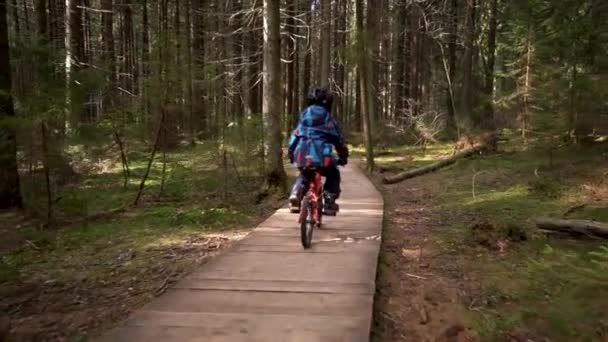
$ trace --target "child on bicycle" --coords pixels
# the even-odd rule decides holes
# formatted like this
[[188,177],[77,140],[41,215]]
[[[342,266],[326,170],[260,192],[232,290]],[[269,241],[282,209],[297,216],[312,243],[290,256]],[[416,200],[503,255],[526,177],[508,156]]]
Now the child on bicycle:
[[[307,98],[307,106],[300,114],[299,122],[290,139],[288,154],[290,162],[296,166],[300,171],[292,189],[289,200],[292,211],[298,211],[303,194],[306,181],[303,171],[310,169],[318,169],[326,178],[324,186],[324,203],[323,214],[328,215],[334,215],[339,211],[339,207],[335,201],[340,197],[340,174],[337,165],[345,166],[348,161],[348,151],[342,135],[336,122],[331,115],[333,96],[327,87],[312,88]],[[335,147],[338,156],[336,160],[331,147]]]

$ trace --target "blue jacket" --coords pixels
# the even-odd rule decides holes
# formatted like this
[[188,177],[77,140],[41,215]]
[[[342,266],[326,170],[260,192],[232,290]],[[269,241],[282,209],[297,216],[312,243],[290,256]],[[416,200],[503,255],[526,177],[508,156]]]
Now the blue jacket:
[[335,160],[332,147],[335,147],[340,157],[346,159],[348,152],[344,144],[344,140],[337,124],[329,112],[324,107],[317,105],[311,105],[301,112],[298,124],[291,136],[289,143],[289,157],[291,162],[295,164],[298,168],[318,168],[330,166]]

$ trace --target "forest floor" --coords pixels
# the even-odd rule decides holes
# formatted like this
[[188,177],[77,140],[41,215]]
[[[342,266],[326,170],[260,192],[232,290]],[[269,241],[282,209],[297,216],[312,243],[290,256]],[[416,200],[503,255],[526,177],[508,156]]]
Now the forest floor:
[[[555,141],[529,141],[527,145],[519,141],[499,147],[498,153],[462,160],[447,168],[394,185],[380,184],[381,173],[374,176],[385,197],[386,215],[378,277],[373,341],[607,341],[608,337],[608,250],[608,241],[572,236],[545,236],[534,227],[533,220],[542,216],[581,218],[608,222],[608,150],[605,145],[587,147],[555,146]],[[450,155],[454,146],[450,144],[421,147],[386,148],[377,158],[378,165],[386,174],[427,164]]]
[[120,158],[94,162],[83,160],[89,169],[81,172],[78,180],[62,185],[56,194],[55,217],[58,224],[50,229],[32,217],[32,210],[43,212],[45,196],[32,189],[45,189],[35,177],[22,177],[24,194],[30,210],[26,212],[0,212],[0,223],[0,341],[44,341],[81,340],[127,317],[132,311],[164,291],[182,277],[247,234],[251,229],[283,203],[267,197],[263,202],[255,190],[260,189],[260,179],[249,175],[257,174],[251,161],[240,157],[237,150],[228,153],[226,160],[217,151],[217,146],[200,144],[196,146],[182,146],[167,155],[166,179],[163,193],[159,196],[162,179],[162,154],[153,167],[142,201],[137,207],[127,206],[125,210],[107,215],[97,215],[132,203],[147,163],[149,152],[135,150],[129,154],[131,170],[128,187],[124,189]]

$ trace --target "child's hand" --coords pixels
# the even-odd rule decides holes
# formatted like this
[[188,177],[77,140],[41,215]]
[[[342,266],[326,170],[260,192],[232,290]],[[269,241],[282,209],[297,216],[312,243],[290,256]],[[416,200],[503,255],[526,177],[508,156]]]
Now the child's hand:
[[348,164],[348,162],[347,158],[339,158],[337,162],[339,166],[344,166]]

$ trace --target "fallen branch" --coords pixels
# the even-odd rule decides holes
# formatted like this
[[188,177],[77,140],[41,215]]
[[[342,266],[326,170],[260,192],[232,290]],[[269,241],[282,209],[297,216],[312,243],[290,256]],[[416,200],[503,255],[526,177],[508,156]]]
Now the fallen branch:
[[169,286],[170,282],[171,276],[169,276],[165,278],[165,279],[157,289],[155,290],[154,295],[158,297],[159,296],[165,292]]
[[408,273],[405,273],[406,276],[418,279],[424,280],[428,279],[425,277],[416,275]]
[[41,248],[36,245],[36,244],[29,240],[25,240],[24,242],[33,249],[37,251],[41,251]]
[[538,228],[545,230],[556,231],[577,234],[597,236],[608,238],[608,223],[585,220],[568,220],[548,218],[542,218],[536,221]]
[[485,144],[481,144],[472,147],[454,155],[454,156],[439,161],[426,166],[422,167],[412,170],[406,171],[393,176],[388,176],[383,178],[383,183],[388,184],[392,184],[400,182],[404,180],[412,178],[429,173],[453,164],[459,159],[469,157],[479,153],[483,151],[487,148]]
[[164,108],[161,112],[161,116],[156,134],[155,140],[146,170],[141,180],[138,192],[135,199],[133,203],[134,206],[137,206],[142,195],[148,177],[157,151],[158,150],[163,130],[164,121],[165,117]]

